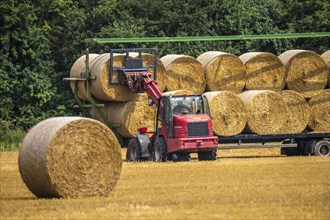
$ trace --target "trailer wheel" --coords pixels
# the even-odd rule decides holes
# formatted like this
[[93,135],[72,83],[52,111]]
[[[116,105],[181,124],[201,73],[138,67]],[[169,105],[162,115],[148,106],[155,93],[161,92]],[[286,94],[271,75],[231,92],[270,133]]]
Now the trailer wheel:
[[126,156],[126,160],[130,162],[134,162],[141,161],[141,149],[136,138],[131,138],[128,143]]
[[317,156],[330,156],[330,143],[329,141],[321,140],[322,141],[318,141],[314,146],[314,155]]
[[167,146],[164,138],[162,137],[158,137],[155,141],[153,148],[153,160],[157,162],[166,162],[167,158]]
[[205,161],[216,160],[217,154],[217,150],[213,150],[211,151],[206,151],[198,152],[198,157],[199,161]]
[[173,153],[170,155],[170,159],[175,162],[184,161],[189,161],[190,159],[190,154],[188,153]]

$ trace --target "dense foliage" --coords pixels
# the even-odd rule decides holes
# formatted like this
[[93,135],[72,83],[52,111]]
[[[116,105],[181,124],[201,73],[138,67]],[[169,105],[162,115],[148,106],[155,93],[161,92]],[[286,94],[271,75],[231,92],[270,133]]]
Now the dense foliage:
[[[83,52],[85,48],[84,39],[94,37],[151,37],[174,36],[200,36],[223,35],[310,32],[319,32],[330,31],[330,4],[328,0],[179,0],[146,0],[142,1],[134,0],[33,0],[18,1],[12,0],[2,0],[0,6],[0,132],[18,128],[27,129],[41,120],[52,116],[79,114],[77,110],[73,109],[74,100],[67,83],[61,79],[68,75],[71,65]],[[308,49],[320,53],[329,48],[329,38],[314,38],[294,40],[285,39],[280,40],[229,41],[170,43],[92,45],[91,51],[101,53],[111,48],[132,47],[158,47],[161,56],[171,53],[180,53],[195,56],[209,50],[225,51],[239,55],[248,51],[266,51],[279,54],[286,50],[294,48]]]

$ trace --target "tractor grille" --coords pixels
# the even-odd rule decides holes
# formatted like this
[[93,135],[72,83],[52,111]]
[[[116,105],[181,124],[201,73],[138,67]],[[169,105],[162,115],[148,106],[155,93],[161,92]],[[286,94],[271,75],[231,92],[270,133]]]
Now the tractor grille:
[[188,123],[188,136],[208,136],[209,131],[208,130],[208,123],[206,122],[196,122],[192,123]]

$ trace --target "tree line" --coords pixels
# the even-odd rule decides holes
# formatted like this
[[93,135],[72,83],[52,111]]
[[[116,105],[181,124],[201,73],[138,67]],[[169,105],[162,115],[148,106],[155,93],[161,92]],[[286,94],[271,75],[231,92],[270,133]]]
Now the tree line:
[[[143,37],[209,36],[226,35],[292,33],[315,32],[330,32],[329,16],[330,12],[330,4],[328,0],[143,0],[65,0],[2,0],[0,6],[0,130],[23,128],[24,131],[43,119],[56,116],[80,114],[79,110],[72,108],[75,103],[68,84],[61,79],[67,76],[74,61],[83,54],[86,46],[84,39],[96,37],[110,37],[114,38]],[[288,39],[233,41],[192,42],[176,43],[127,43],[100,45],[90,45],[90,51],[98,53],[107,52],[110,48],[149,47],[157,47],[160,56],[173,53],[185,54],[197,57],[201,53],[212,50],[217,50],[232,53],[238,55],[252,51],[267,51],[278,55],[283,52],[290,49],[306,49],[321,53],[329,48],[329,38],[308,38],[304,39]]]

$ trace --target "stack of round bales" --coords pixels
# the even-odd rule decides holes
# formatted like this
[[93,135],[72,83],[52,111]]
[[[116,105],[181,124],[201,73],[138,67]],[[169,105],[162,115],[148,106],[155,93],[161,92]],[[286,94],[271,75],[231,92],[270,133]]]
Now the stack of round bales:
[[280,91],[284,88],[285,84],[285,69],[281,61],[274,55],[270,53],[264,52],[251,52],[243,54],[239,57],[245,65],[246,69],[246,90],[265,90]]
[[268,90],[253,90],[251,91],[246,91],[240,94],[241,98],[245,104],[246,109],[247,121],[246,132],[252,132],[258,134],[279,134],[281,129],[287,121],[288,117],[288,113],[286,104],[282,97],[276,92]]
[[329,71],[328,73],[327,67],[323,59],[319,55],[314,52],[305,50],[290,50],[280,54],[279,58],[283,63],[286,68],[287,76],[286,81],[286,85],[288,89],[296,91],[303,94],[305,98],[309,98],[319,91],[325,88],[327,84],[328,77]]
[[229,91],[219,91],[217,92],[208,92],[204,94],[207,99],[212,117],[213,132],[218,135],[225,136],[229,136],[236,135],[242,132],[246,125],[247,118],[244,103],[236,93]]
[[45,120],[37,124],[28,132],[23,141],[20,149],[19,158],[19,168],[23,181],[33,194],[39,197],[76,197],[107,196],[114,187],[120,176],[122,164],[120,146],[113,132],[106,126],[96,120],[78,117],[59,117]]
[[196,59],[202,64],[204,68],[207,85],[206,89],[209,91],[232,91],[237,93],[242,91],[245,85],[246,78],[245,67],[241,60],[236,56],[228,53],[217,51],[210,51],[202,54]]
[[162,56],[161,60],[165,66],[167,79],[166,89],[169,91],[176,90],[188,89],[192,91],[197,94],[200,94],[204,92],[206,85],[205,77],[204,73],[204,69],[201,63],[194,58],[190,56],[182,55],[167,55],[163,57]]
[[325,52],[321,55],[321,57],[324,61],[326,64],[328,68],[328,86],[330,89],[330,50],[329,50]]
[[314,94],[308,102],[309,105],[311,109],[311,119],[309,125],[309,126],[313,131],[318,132],[330,132],[330,89],[325,89]]

